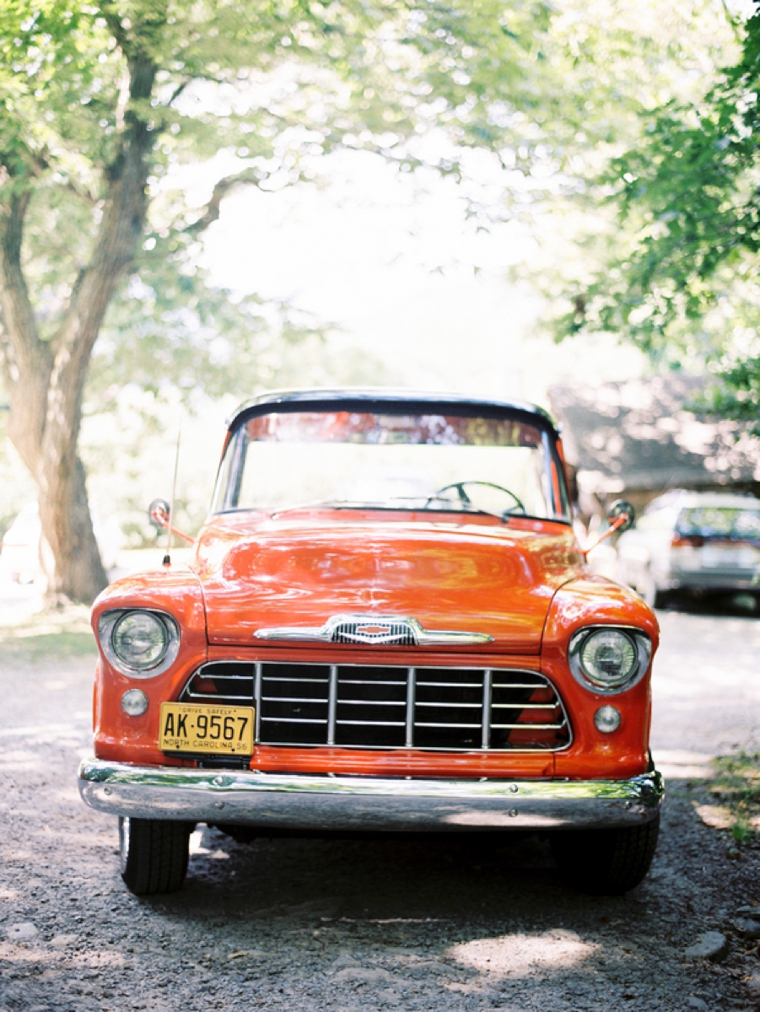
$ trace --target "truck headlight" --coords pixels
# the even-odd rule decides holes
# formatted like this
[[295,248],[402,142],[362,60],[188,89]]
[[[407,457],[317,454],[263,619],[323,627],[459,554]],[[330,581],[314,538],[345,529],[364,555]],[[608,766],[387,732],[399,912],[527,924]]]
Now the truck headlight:
[[132,677],[144,678],[156,676],[166,670],[175,660],[179,649],[179,629],[175,620],[165,613],[150,610],[135,609],[108,612],[101,616],[98,629],[100,643],[105,655],[117,670]]
[[576,633],[570,641],[569,660],[571,669],[578,682],[600,693],[617,693],[629,689],[642,677],[647,668],[651,654],[651,642],[648,636],[640,630],[608,626],[588,627]]

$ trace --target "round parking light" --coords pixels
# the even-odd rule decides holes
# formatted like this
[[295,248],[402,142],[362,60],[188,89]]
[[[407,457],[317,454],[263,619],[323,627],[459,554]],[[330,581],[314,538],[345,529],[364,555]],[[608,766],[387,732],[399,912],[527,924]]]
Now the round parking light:
[[129,716],[135,717],[143,714],[148,710],[149,701],[146,693],[139,689],[130,689],[123,694],[121,702],[122,710]]
[[620,712],[617,708],[610,705],[605,705],[598,709],[594,715],[594,723],[598,730],[606,734],[614,733],[620,726],[622,721],[622,717]]

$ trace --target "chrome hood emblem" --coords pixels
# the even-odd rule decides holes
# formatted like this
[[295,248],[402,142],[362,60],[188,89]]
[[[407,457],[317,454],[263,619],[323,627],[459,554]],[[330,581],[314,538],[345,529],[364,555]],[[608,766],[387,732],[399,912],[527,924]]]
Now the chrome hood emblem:
[[330,617],[322,627],[280,627],[259,629],[253,634],[257,639],[272,640],[304,641],[381,646],[448,646],[484,644],[492,641],[493,637],[487,634],[463,631],[427,630],[414,618],[394,616],[341,614]]

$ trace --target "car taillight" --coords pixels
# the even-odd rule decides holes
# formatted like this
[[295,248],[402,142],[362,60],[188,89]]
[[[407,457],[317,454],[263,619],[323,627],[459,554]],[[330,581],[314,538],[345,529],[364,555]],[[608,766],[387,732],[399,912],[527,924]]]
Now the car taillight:
[[702,536],[688,536],[675,533],[672,538],[671,543],[671,547],[685,547],[696,548],[704,546],[705,538]]

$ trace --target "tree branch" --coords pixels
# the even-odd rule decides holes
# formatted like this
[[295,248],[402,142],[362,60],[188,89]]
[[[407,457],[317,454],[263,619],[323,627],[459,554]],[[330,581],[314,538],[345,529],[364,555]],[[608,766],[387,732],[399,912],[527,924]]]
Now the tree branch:
[[188,78],[180,83],[172,93],[169,99],[165,104],[168,109],[176,100],[185,90],[193,82],[194,78]]
[[205,208],[200,218],[186,227],[183,232],[192,235],[197,235],[204,231],[219,218],[221,201],[239,187],[245,185],[260,185],[263,173],[258,169],[249,168],[238,174],[224,177],[215,184],[212,196]]
[[108,3],[100,3],[101,12],[107,23],[109,29],[115,38],[117,43],[124,53],[128,41],[128,37],[121,20],[120,16],[116,13],[112,4]]
[[721,0],[721,2],[725,16],[733,32],[735,40],[739,43],[741,43],[743,39],[740,27],[741,22],[738,17],[732,14],[725,0]]
[[0,310],[0,370],[9,389],[17,379],[18,369],[15,363],[14,349],[8,335],[7,328],[4,323],[1,307]]
[[[12,193],[0,205],[0,306],[8,340],[12,342],[14,356],[19,368],[32,370],[38,366],[41,343],[21,262],[24,220],[31,196],[31,191]],[[4,173],[6,180],[10,179],[6,169],[0,167],[0,178]]]

